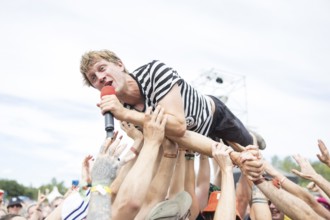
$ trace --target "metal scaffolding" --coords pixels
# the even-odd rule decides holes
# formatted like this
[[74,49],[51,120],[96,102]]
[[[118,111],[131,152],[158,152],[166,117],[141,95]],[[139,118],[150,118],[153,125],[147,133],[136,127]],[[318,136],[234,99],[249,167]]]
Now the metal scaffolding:
[[236,74],[230,73],[212,68],[212,69],[203,72],[189,83],[196,88],[202,93],[212,95],[217,97],[221,99],[226,105],[244,124],[248,124],[247,98],[246,80],[245,76]]

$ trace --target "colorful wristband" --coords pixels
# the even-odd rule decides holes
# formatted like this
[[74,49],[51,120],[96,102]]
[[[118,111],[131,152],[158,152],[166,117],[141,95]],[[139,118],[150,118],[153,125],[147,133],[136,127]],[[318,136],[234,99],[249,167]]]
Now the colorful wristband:
[[107,186],[99,185],[95,185],[97,186],[94,186],[91,188],[91,192],[98,192],[102,195],[111,194],[111,189]]

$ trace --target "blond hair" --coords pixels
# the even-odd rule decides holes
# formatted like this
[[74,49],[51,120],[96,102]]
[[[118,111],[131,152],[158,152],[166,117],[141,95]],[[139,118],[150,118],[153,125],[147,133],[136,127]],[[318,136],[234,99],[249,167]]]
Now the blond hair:
[[[87,52],[83,55],[82,56],[80,64],[80,72],[81,72],[83,76],[84,84],[88,86],[92,86],[92,85],[87,77],[87,73],[92,66],[97,62],[103,59],[109,62],[116,64],[122,63],[121,59],[113,52],[109,50],[101,50],[97,51],[91,51]],[[129,72],[124,67],[124,72],[127,73]]]

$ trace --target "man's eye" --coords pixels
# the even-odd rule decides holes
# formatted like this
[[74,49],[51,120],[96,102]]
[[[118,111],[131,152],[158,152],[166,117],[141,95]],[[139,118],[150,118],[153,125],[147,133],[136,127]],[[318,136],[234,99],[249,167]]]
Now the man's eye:
[[105,69],[104,65],[103,67],[102,65],[99,69],[100,71],[104,71]]
[[90,78],[91,82],[95,82],[96,80],[96,75],[92,75]]

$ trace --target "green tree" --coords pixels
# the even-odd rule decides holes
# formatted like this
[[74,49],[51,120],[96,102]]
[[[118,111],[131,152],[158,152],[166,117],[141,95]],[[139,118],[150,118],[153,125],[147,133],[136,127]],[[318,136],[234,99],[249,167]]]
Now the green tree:
[[60,193],[64,195],[67,191],[67,189],[64,185],[64,181],[59,182],[55,179],[57,178],[52,178],[51,182],[48,184],[43,185],[39,187],[40,191],[45,194],[46,193],[50,192],[51,191],[52,191],[54,186],[58,186],[57,187]]
[[24,194],[26,190],[24,186],[18,183],[14,180],[1,179],[0,182],[0,188],[6,191],[7,195],[7,196],[12,197],[21,195],[25,195]]
[[43,185],[38,188],[33,187],[31,186],[27,187],[23,185],[18,183],[14,180],[0,179],[0,188],[4,190],[9,198],[16,196],[20,196],[23,195],[29,197],[30,199],[37,200],[38,194],[38,190],[42,191],[41,192],[41,193],[45,193],[49,192],[54,188],[52,187],[57,186],[60,193],[64,195],[68,189],[64,186],[64,182],[58,182],[54,177],[49,184],[47,184]]
[[[276,168],[283,171],[290,173],[292,173],[291,170],[294,169],[300,170],[299,166],[293,158],[289,156],[287,156],[283,159],[281,159],[277,156],[273,156],[271,159],[271,164]],[[310,163],[317,173],[321,175],[326,179],[329,181],[330,179],[330,168],[321,162],[319,161],[315,161],[311,162],[310,160]],[[310,181],[303,178],[298,177],[298,184],[304,186],[306,186]]]

